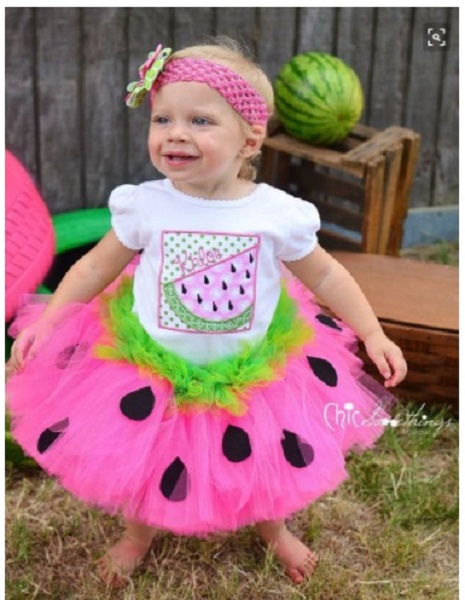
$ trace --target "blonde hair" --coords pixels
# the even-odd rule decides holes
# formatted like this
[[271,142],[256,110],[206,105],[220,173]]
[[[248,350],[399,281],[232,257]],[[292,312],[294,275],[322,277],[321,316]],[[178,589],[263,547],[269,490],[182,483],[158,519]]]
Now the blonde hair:
[[[272,85],[268,77],[258,65],[248,56],[248,52],[236,41],[226,36],[219,36],[208,41],[209,43],[187,47],[173,53],[171,58],[193,58],[209,60],[225,66],[235,72],[248,82],[264,99],[270,116],[274,113],[274,94]],[[255,164],[262,152],[258,150],[252,157],[244,158],[238,174],[238,178],[252,181],[256,179],[257,171]],[[246,134],[250,126],[245,120],[240,117]]]

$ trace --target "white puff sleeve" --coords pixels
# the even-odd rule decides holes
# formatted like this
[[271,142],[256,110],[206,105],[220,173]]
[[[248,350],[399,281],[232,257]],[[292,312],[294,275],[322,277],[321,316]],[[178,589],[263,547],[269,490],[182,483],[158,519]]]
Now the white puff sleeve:
[[293,261],[298,260],[306,256],[312,252],[317,244],[317,232],[321,225],[319,213],[315,206],[310,202],[295,198],[289,198],[289,208],[283,216],[285,223],[283,223],[283,234],[278,250],[278,258],[283,261]]
[[126,184],[116,188],[111,192],[108,203],[111,214],[111,224],[119,241],[126,247],[133,250],[140,250],[144,246],[141,242],[142,235],[141,228],[140,202],[137,201],[137,195],[138,186]]

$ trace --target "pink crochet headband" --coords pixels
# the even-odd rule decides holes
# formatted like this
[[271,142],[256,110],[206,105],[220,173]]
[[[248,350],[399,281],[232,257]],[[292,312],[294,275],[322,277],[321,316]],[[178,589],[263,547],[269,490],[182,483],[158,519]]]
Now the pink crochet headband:
[[208,60],[192,58],[181,58],[168,61],[171,51],[170,47],[163,49],[160,43],[154,53],[150,53],[147,60],[139,69],[140,81],[130,83],[127,89],[129,93],[125,100],[126,104],[130,107],[137,107],[141,105],[148,91],[153,102],[155,93],[164,85],[177,82],[192,82],[205,83],[222,95],[226,100],[243,118],[249,125],[266,125],[269,116],[266,104],[262,96],[242,77],[224,65]]

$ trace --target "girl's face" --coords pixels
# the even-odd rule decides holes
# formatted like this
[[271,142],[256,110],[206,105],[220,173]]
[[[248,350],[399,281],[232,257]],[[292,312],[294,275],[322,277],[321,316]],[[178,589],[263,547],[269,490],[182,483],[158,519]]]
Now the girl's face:
[[206,84],[194,82],[177,82],[163,86],[156,94],[152,108],[148,147],[151,160],[156,169],[172,181],[176,188],[187,194],[204,198],[231,198],[240,197],[250,186],[250,182],[238,179],[238,173],[244,158],[252,155],[259,149],[265,132],[263,127],[255,126],[247,128],[241,118],[220,94]]

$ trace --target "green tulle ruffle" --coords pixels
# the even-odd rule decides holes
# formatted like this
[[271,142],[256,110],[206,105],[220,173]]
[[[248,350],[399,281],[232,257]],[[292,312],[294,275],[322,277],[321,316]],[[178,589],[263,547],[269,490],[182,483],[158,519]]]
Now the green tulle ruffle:
[[204,366],[197,365],[166,349],[147,333],[132,310],[134,300],[132,291],[133,279],[125,275],[115,292],[101,295],[101,313],[107,338],[96,346],[96,354],[99,358],[113,360],[124,360],[166,379],[173,385],[175,400],[178,408],[200,406],[221,408],[235,415],[243,414],[247,408],[247,388],[275,380],[281,376],[288,355],[298,350],[313,337],[313,330],[298,316],[296,303],[282,286],[278,304],[265,338],[258,344],[245,344],[241,352],[233,356],[221,359]]

